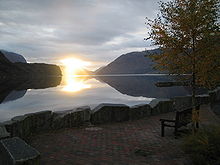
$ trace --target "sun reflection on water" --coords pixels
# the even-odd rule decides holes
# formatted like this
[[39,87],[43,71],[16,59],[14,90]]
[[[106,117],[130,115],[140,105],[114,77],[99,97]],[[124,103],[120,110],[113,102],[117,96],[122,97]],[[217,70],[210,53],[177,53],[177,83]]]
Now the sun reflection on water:
[[86,83],[86,80],[89,78],[85,76],[81,77],[77,74],[80,74],[86,67],[86,66],[90,65],[90,63],[79,59],[70,58],[72,59],[67,59],[61,60],[62,64],[64,65],[63,74],[64,82],[64,86],[62,90],[62,91],[69,92],[77,92],[82,90],[85,89],[91,88],[91,85]]
[[81,77],[77,77],[75,76],[69,77],[69,76],[65,78],[66,82],[66,84],[63,88],[62,90],[68,92],[77,92],[82,90],[85,89],[91,88],[91,85],[90,84],[86,84],[85,80],[86,82],[86,80]]

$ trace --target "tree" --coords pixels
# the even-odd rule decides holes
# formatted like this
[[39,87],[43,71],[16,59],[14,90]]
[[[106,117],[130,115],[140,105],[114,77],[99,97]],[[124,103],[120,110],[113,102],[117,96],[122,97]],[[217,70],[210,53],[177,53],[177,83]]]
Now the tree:
[[198,112],[195,110],[196,102],[195,98],[196,86],[203,86],[209,88],[215,87],[220,81],[220,46],[219,42],[220,40],[219,17],[219,0],[172,0],[168,2],[160,2],[160,12],[154,20],[147,19],[147,24],[150,29],[149,35],[147,39],[151,39],[154,45],[159,46],[163,50],[161,54],[151,56],[156,63],[156,68],[167,71],[172,74],[182,74],[184,73],[191,74],[192,98],[193,112],[193,116],[192,116],[194,123],[198,122]]

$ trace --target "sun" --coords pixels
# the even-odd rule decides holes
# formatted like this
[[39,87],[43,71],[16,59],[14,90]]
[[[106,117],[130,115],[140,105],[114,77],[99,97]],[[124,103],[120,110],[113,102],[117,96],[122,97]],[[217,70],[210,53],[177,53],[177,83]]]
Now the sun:
[[87,62],[80,59],[72,58],[69,58],[61,60],[62,65],[63,63],[64,68],[63,72],[64,82],[65,84],[62,90],[62,91],[69,92],[76,92],[80,91],[84,89],[90,88],[91,86],[90,84],[86,84],[85,80],[77,76],[78,71],[85,69],[86,67],[90,65],[90,62]]
[[72,76],[76,74],[77,72],[77,71],[81,70],[85,68],[89,65],[90,65],[90,63],[79,59],[73,58],[69,58],[61,60],[61,63],[64,65],[65,69],[65,74],[68,76]]

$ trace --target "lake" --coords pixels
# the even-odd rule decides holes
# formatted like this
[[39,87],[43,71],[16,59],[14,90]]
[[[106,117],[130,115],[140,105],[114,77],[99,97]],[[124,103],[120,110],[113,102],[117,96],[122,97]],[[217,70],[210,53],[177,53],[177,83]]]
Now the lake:
[[[0,121],[5,121],[15,116],[45,110],[49,110],[56,111],[73,109],[73,108],[87,105],[93,108],[99,104],[104,103],[125,104],[130,106],[138,104],[146,104],[156,98],[171,98],[177,96],[185,96],[191,93],[190,87],[174,86],[176,87],[156,87],[154,83],[164,81],[173,81],[176,76],[160,75],[113,75],[109,76],[85,76],[53,77],[17,79],[15,80],[5,80],[1,82],[0,93]],[[204,92],[203,90],[200,94]]]

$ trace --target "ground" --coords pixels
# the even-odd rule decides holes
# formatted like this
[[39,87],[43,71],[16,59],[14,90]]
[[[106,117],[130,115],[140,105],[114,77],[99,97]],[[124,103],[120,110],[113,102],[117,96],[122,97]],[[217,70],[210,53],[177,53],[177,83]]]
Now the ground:
[[[175,139],[173,135],[173,130],[168,128],[165,131],[165,137],[160,137],[160,124],[159,119],[162,118],[168,119],[173,117],[176,113],[171,113],[163,114],[139,120],[101,125],[88,127],[66,129],[42,134],[34,136],[31,140],[31,145],[41,152],[42,165],[172,165],[189,165],[190,161],[188,157],[181,149],[181,144],[182,138]],[[201,107],[201,124],[211,124],[219,122],[219,118],[214,115],[207,105]]]

